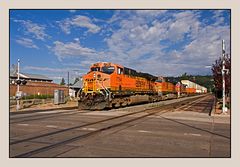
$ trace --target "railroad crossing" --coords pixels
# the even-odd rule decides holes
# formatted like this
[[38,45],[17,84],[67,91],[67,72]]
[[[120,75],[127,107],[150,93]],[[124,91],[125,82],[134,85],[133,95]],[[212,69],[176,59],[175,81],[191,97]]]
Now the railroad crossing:
[[170,100],[115,109],[99,111],[77,110],[78,109],[64,110],[59,109],[52,111],[36,112],[32,112],[21,114],[14,114],[10,116],[10,157],[71,157],[230,157],[230,141],[231,137],[230,130],[230,117],[226,115],[219,116],[214,114],[214,96],[208,94],[203,95]]

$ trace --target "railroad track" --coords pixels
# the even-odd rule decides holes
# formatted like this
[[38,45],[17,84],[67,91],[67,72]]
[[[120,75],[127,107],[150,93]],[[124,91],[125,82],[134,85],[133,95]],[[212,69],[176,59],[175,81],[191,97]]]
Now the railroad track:
[[206,102],[204,101],[208,101],[211,96],[204,96],[203,98],[199,99],[196,100],[191,102],[187,105],[185,105],[181,107],[178,108],[179,112],[181,110],[182,111],[186,111],[190,110],[195,107],[198,106],[200,105],[198,104],[202,104]]
[[[197,103],[200,99],[204,99],[206,97],[197,97],[195,98],[186,100],[172,104],[170,104],[156,108],[146,109],[140,111],[129,113],[114,117],[109,118],[94,122],[81,125],[68,128],[40,135],[11,142],[9,147],[13,147],[25,142],[32,142],[32,140],[50,136],[53,136],[59,134],[63,135],[79,128],[84,128],[89,127],[92,125],[99,125],[100,128],[90,132],[83,134],[79,134],[72,136],[73,132],[66,140],[57,142],[40,148],[23,153],[18,154],[12,157],[30,157],[43,152],[62,146],[79,140],[86,139],[86,138],[100,133],[101,132],[118,127],[120,127],[127,124],[147,117],[158,113],[163,114],[174,110],[183,106],[191,104],[195,102]],[[103,126],[100,124],[103,123],[107,122],[108,123],[112,121],[115,121],[112,124]]]
[[192,104],[181,109],[184,111],[196,111],[198,112],[205,113],[207,110],[210,116],[210,114],[211,110],[214,103],[214,98],[210,96],[206,96],[201,102],[199,101],[200,102],[195,102]]
[[14,118],[10,118],[10,124],[19,123],[25,122],[38,120],[52,118],[65,116],[78,114],[81,113],[86,113],[90,111],[83,110],[79,111],[78,110],[74,110],[72,111],[68,111],[58,112],[46,114],[32,115],[25,117],[27,116],[23,116]]
[[[10,118],[10,124],[19,123],[25,122],[38,120],[51,118],[65,116],[70,115],[74,115],[80,113],[86,113],[91,112],[88,110],[83,110],[79,111],[75,109],[76,110],[70,111],[58,112],[46,114],[47,113],[43,114],[33,115],[27,116],[25,116],[29,114],[23,114],[23,117],[21,113],[20,117],[14,117]],[[94,112],[94,111],[90,111],[92,112]]]

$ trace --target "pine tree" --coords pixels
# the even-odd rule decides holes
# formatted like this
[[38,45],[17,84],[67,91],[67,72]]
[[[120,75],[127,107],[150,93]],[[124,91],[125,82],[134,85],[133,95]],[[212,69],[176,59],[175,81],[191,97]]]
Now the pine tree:
[[66,83],[65,84],[65,80],[66,79],[62,78],[60,84],[61,85],[65,85]]

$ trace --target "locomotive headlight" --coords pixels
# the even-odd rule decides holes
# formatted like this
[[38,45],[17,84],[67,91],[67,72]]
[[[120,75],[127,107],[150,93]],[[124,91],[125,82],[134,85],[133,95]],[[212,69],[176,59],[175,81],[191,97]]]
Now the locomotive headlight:
[[93,75],[94,79],[96,76],[95,72]]

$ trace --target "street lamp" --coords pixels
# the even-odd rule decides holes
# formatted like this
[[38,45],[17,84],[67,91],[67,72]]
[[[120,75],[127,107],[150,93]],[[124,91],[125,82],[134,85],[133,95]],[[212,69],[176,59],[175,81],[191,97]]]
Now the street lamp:
[[68,72],[68,98],[69,96],[69,70]]

